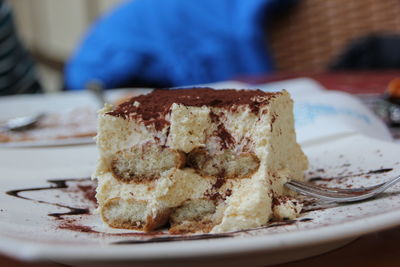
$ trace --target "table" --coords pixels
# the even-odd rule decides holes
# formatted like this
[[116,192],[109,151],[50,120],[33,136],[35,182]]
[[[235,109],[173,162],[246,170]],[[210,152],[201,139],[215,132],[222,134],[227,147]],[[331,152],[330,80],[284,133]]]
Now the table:
[[400,77],[400,71],[368,71],[346,72],[339,71],[337,72],[315,72],[311,73],[307,72],[301,73],[277,73],[265,75],[238,77],[237,80],[254,84],[279,81],[281,80],[305,77],[311,78],[317,81],[329,90],[337,90],[355,94],[369,94],[384,93],[389,83],[392,79]]

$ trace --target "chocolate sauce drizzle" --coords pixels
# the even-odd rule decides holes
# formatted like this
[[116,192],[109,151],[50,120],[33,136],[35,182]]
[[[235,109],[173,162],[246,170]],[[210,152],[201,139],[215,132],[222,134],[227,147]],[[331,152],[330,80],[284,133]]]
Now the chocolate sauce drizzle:
[[67,182],[70,181],[78,182],[79,181],[87,181],[91,178],[83,178],[79,179],[69,179],[55,180],[51,179],[46,181],[52,185],[46,187],[42,187],[22,189],[7,191],[6,194],[15,197],[22,199],[34,201],[38,203],[47,204],[59,207],[68,209],[70,212],[58,213],[51,213],[47,215],[60,219],[62,216],[69,215],[76,215],[89,214],[89,209],[85,208],[78,208],[60,204],[58,203],[53,203],[41,200],[38,200],[26,197],[20,195],[20,193],[27,192],[35,191],[50,190],[64,189],[68,188]]

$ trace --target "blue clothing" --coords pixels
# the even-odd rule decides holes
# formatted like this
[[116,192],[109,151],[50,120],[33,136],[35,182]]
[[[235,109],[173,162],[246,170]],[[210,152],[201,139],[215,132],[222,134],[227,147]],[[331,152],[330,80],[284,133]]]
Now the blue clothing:
[[265,19],[278,9],[296,1],[292,0],[135,0],[124,3],[94,23],[80,46],[67,64],[65,72],[67,87],[74,90],[83,88],[92,80],[100,80],[106,88],[114,88],[138,81],[168,87],[212,82],[229,79],[239,75],[258,74],[272,71],[272,61],[266,47],[265,32]]

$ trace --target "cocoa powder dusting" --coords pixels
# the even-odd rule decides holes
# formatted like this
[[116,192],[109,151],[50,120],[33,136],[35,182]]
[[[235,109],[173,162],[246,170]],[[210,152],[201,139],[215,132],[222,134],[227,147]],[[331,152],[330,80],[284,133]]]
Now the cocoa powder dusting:
[[219,123],[220,119],[219,121],[219,116],[214,113],[215,112],[210,111],[209,115],[212,122],[215,123]]
[[[153,125],[159,131],[170,124],[165,118],[173,103],[197,107],[205,106],[225,108],[233,108],[239,105],[248,105],[252,112],[257,113],[262,105],[268,104],[269,100],[282,93],[269,93],[258,90],[236,90],[232,89],[216,90],[209,88],[190,88],[186,89],[177,89],[155,90],[148,94],[134,97],[128,101],[119,105],[113,111],[106,113],[109,115],[119,117],[126,119],[140,119],[146,125]],[[134,105],[135,101],[141,105]]]
[[91,228],[93,227],[82,225],[78,222],[79,220],[72,218],[65,219],[64,217],[64,220],[60,222],[59,226],[58,224],[58,229],[73,230],[71,231],[90,233],[99,233]]
[[84,198],[88,200],[96,205],[97,205],[97,200],[95,196],[96,194],[96,184],[92,184],[94,185],[78,185],[78,187],[82,192],[84,194]]
[[275,197],[273,197],[272,200],[272,206],[276,206],[280,205],[280,201]]
[[220,142],[221,146],[223,149],[227,149],[235,144],[235,140],[231,134],[227,131],[224,125],[220,120],[220,116],[211,111],[210,111],[209,115],[212,122],[218,125],[217,128],[217,130],[213,133],[220,138]]
[[213,189],[217,189],[221,188],[225,183],[226,181],[227,180],[222,177],[224,176],[219,176],[221,177],[217,177],[216,181],[213,185],[212,187]]
[[235,144],[235,140],[229,132],[228,132],[223,124],[219,124],[216,131],[216,135],[221,139],[221,142],[220,142],[223,149],[227,149]]

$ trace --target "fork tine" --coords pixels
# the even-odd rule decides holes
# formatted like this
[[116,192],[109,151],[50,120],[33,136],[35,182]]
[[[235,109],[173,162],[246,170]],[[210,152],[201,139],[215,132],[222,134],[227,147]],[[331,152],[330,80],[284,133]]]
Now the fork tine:
[[[339,195],[348,196],[352,196],[356,194],[360,194],[362,192],[358,191],[355,191],[343,190],[331,188],[322,187],[307,183],[296,181],[290,181],[289,184],[291,184],[305,190],[310,191],[317,193],[332,195],[339,196]],[[367,190],[362,191],[363,192]]]
[[288,188],[299,193],[309,195],[320,198],[325,198],[323,199],[329,198],[329,200],[336,199],[342,197],[350,197],[355,195],[337,193],[321,190],[314,188],[307,187],[306,185],[297,184],[289,182],[290,183],[285,184]]
[[382,192],[389,188],[395,184],[399,182],[400,182],[400,175],[384,183],[378,188],[374,189],[373,192],[378,193]]
[[291,181],[285,184],[285,186],[294,191],[304,194],[313,196],[321,199],[330,201],[335,202],[350,202],[363,200],[374,196],[384,191],[400,181],[400,176],[398,176],[384,183],[378,185],[372,186],[366,188],[352,189],[351,190],[326,188],[321,187],[307,183],[296,181]]
[[309,190],[305,188],[302,188],[297,185],[295,185],[290,182],[288,183],[286,183],[285,186],[290,189],[301,194],[303,194],[315,197],[321,199],[335,202],[336,201],[340,200],[341,199],[336,196],[329,196],[323,193],[314,191],[313,190]]
[[386,183],[382,183],[377,185],[366,187],[358,188],[342,189],[340,190],[343,191],[353,192],[370,191],[380,187],[384,185]]
[[358,188],[329,188],[323,187],[330,191],[335,192],[350,193],[357,192],[361,192],[370,191],[382,186],[383,185],[386,183],[382,183],[380,184],[375,185],[371,186]]
[[373,190],[385,184],[386,183],[382,183],[377,185],[361,188],[341,189],[343,188],[330,188],[318,186],[311,183],[306,182],[294,181],[294,180],[289,182],[301,186],[309,187],[314,188],[318,190],[321,190],[330,192],[335,193],[352,194],[359,192],[364,192]]

